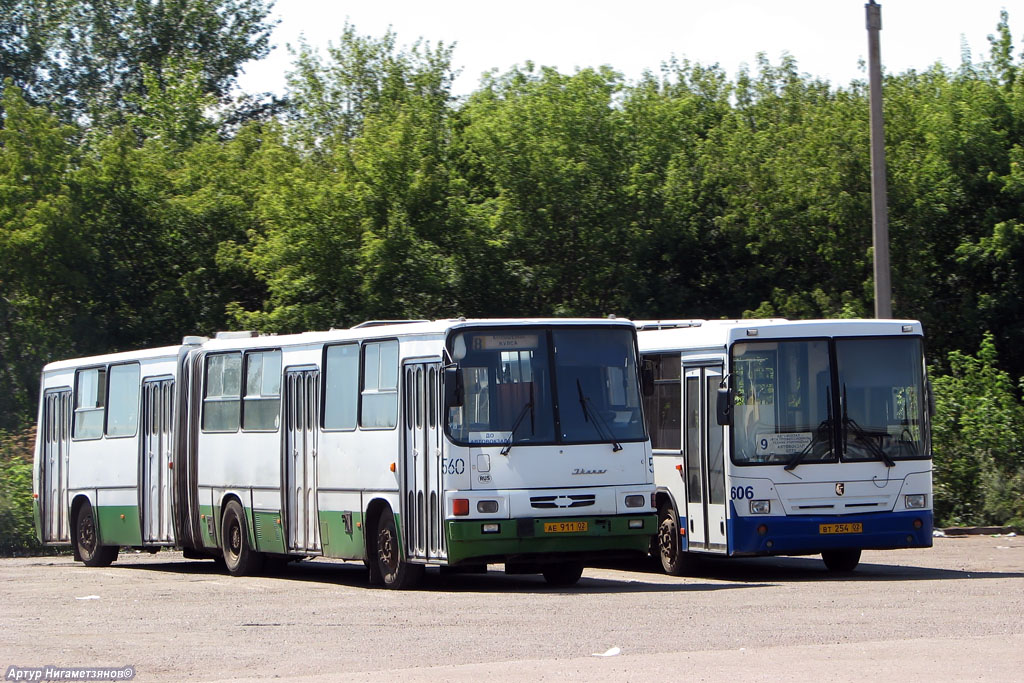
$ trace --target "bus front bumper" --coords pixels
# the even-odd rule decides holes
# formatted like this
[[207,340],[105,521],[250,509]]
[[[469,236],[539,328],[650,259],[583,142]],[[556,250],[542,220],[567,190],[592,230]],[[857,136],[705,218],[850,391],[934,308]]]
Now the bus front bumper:
[[932,546],[933,514],[931,510],[914,510],[905,512],[892,512],[834,516],[815,515],[769,516],[735,516],[729,520],[730,534],[729,543],[731,555],[817,554],[824,550],[851,548],[874,549],[923,548]]
[[448,539],[448,564],[464,562],[551,561],[570,559],[582,561],[646,553],[657,526],[657,517],[653,514],[505,519],[445,520]]

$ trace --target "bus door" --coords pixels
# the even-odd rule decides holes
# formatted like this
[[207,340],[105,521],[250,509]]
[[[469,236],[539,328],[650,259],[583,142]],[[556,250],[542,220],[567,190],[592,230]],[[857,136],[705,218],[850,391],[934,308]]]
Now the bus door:
[[39,499],[43,543],[70,541],[68,517],[68,464],[71,428],[71,389],[62,389],[54,391],[47,391],[45,395],[43,422],[45,426],[44,439],[42,444]]
[[307,553],[321,551],[317,496],[317,425],[319,386],[319,370],[307,369],[288,369],[285,374],[285,452],[284,456],[285,520],[288,551]]
[[442,452],[440,431],[440,361],[415,361],[404,363],[404,412],[405,434],[403,480],[403,532],[408,556],[433,560],[446,558],[442,529],[442,495],[441,478]]
[[143,544],[161,544],[173,542],[171,502],[172,453],[174,380],[169,378],[145,380],[142,385],[143,404],[142,456],[141,488],[139,498],[142,504]]
[[722,369],[720,365],[708,366],[684,366],[684,378],[685,456],[687,512],[688,526],[688,549],[711,552],[727,552],[724,450],[724,427],[718,425],[715,411],[717,390],[722,378]]

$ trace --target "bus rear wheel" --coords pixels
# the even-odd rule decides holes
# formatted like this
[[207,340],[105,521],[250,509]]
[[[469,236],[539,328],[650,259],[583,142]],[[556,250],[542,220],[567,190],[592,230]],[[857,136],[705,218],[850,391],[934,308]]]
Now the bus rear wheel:
[[235,500],[230,500],[225,507],[222,520],[222,552],[225,565],[229,573],[234,576],[243,576],[255,574],[262,568],[264,558],[262,554],[255,551],[249,545],[247,527],[244,512],[239,502]]
[[859,562],[861,554],[861,549],[837,549],[833,550],[827,550],[822,552],[822,558],[828,570],[835,573],[841,573],[852,572],[857,566]]
[[678,576],[683,573],[684,560],[681,548],[680,537],[677,519],[671,503],[665,503],[659,508],[658,515],[657,547],[661,566],[664,572],[669,575]]
[[108,566],[118,558],[119,546],[106,546],[100,545],[100,540],[95,523],[91,505],[85,501],[78,509],[75,526],[75,548],[79,558],[86,566],[95,567],[103,567]]
[[385,588],[394,589],[410,589],[419,584],[424,574],[425,569],[424,565],[412,564],[402,559],[401,548],[393,513],[389,507],[382,510],[377,527],[377,567],[381,581]]

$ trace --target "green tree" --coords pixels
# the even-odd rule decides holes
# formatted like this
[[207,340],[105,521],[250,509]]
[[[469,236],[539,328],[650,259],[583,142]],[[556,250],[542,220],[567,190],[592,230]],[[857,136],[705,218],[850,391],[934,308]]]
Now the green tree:
[[996,348],[991,334],[985,333],[978,353],[973,356],[957,351],[949,352],[950,375],[932,377],[937,412],[933,418],[935,510],[939,524],[1024,524],[1024,407],[1017,396],[1017,389],[1007,373],[998,369]]

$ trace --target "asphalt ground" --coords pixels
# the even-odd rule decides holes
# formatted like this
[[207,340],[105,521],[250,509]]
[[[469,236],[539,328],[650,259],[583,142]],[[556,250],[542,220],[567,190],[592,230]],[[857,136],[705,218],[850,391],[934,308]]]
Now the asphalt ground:
[[125,551],[111,568],[88,569],[68,556],[0,559],[0,665],[7,681],[20,669],[43,667],[132,667],[135,681],[293,680],[310,681],[699,681],[1024,680],[1024,536],[972,535],[936,539],[933,549],[865,552],[858,570],[844,577],[827,573],[819,557],[704,561],[692,568],[693,575],[677,578],[657,573],[645,562],[587,569],[577,587],[551,589],[540,576],[506,575],[495,565],[485,574],[443,574],[432,568],[420,590],[400,592],[368,587],[362,564],[322,560],[301,562],[268,577],[228,577],[210,561],[189,561],[173,551],[148,554]]

